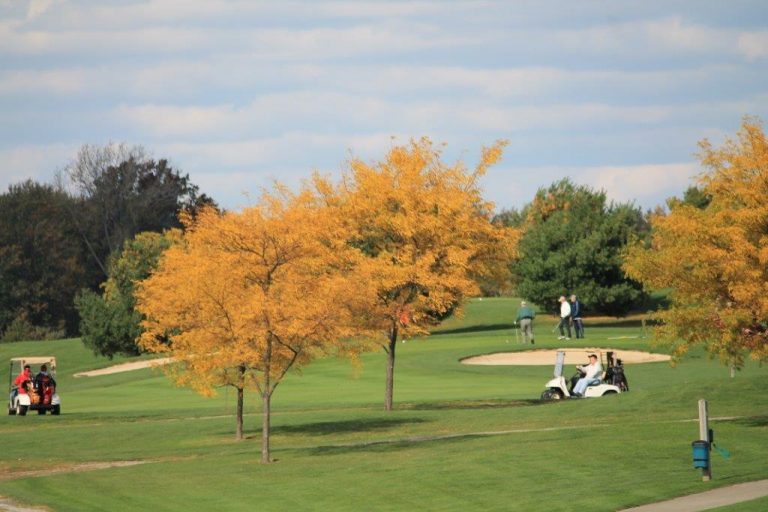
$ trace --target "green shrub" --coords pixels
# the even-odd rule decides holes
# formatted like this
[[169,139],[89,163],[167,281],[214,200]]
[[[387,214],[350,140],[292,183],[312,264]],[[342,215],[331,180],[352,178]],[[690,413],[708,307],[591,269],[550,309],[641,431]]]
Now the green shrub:
[[35,341],[40,340],[51,340],[64,338],[66,334],[66,329],[62,326],[55,328],[47,326],[37,326],[32,324],[24,313],[21,313],[10,323],[0,337],[0,342],[11,342],[31,340]]

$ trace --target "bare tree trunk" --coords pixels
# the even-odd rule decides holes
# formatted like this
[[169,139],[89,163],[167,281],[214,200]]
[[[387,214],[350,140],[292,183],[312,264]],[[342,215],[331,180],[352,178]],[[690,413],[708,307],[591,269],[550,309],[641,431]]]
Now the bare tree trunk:
[[237,399],[236,422],[236,440],[241,441],[243,438],[243,415],[244,393],[244,389],[241,387],[237,387]]
[[398,333],[396,325],[393,325],[389,334],[389,342],[386,350],[387,354],[385,403],[384,407],[386,411],[391,411],[393,404],[394,373],[395,361],[395,352]]
[[271,394],[266,390],[262,395],[263,405],[262,428],[262,438],[261,459],[261,463],[265,464],[270,462],[270,430]]
[[270,462],[270,423],[272,386],[271,384],[272,340],[270,336],[267,341],[267,346],[264,355],[265,366],[264,367],[264,378],[263,387],[261,391],[262,395],[263,410],[262,415],[262,440],[261,463],[266,464]]

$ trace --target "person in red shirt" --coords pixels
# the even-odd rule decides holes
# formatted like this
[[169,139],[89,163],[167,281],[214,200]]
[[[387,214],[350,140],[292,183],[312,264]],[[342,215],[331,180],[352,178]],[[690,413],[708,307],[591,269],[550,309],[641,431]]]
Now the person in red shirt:
[[17,394],[27,394],[27,383],[32,383],[31,369],[29,365],[25,365],[22,372],[18,375],[14,381],[14,386],[11,392],[10,400],[12,404]]
[[18,389],[20,394],[27,394],[26,382],[32,382],[31,369],[29,365],[25,365],[22,372],[15,378],[14,384]]

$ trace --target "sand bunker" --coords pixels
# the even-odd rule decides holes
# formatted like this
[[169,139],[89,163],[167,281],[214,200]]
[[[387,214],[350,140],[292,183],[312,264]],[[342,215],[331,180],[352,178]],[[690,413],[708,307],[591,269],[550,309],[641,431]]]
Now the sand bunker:
[[555,361],[557,350],[566,352],[565,364],[584,364],[587,358],[587,352],[604,352],[613,351],[616,358],[621,359],[624,364],[633,364],[666,361],[671,359],[669,355],[638,351],[602,348],[581,348],[575,349],[564,348],[552,350],[532,350],[489,354],[470,357],[460,360],[462,364],[485,365],[553,365]]
[[74,374],[74,377],[90,377],[106,375],[136,370],[164,365],[169,363],[172,358],[162,358],[126,363],[90,371],[82,372]]

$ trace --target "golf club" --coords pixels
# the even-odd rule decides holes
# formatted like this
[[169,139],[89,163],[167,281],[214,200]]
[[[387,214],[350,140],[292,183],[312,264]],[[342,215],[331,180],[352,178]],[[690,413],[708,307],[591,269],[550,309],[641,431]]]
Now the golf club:
[[514,326],[516,341],[518,343],[520,343],[518,331],[517,325],[517,321],[516,323],[515,321]]

